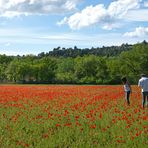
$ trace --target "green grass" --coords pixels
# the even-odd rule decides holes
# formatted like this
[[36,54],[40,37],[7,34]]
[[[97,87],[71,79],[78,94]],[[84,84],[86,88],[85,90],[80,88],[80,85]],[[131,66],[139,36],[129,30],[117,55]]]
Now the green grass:
[[[138,109],[138,113],[135,114],[134,111],[137,106],[133,108],[129,108],[123,105],[123,101],[119,100],[118,105],[114,106],[112,101],[105,106],[105,108],[101,108],[102,104],[101,102],[96,102],[96,104],[88,104],[82,112],[82,105],[76,110],[74,110],[70,107],[74,104],[67,104],[62,108],[57,110],[53,107],[50,111],[51,116],[48,117],[48,110],[47,110],[48,103],[40,105],[34,104],[30,102],[29,104],[23,104],[24,108],[13,106],[7,105],[0,105],[0,148],[30,147],[31,148],[88,148],[113,148],[119,147],[122,148],[144,148],[148,145],[147,129],[146,127],[148,122],[142,118],[146,115],[147,110]],[[78,125],[76,124],[76,120],[80,124]],[[57,102],[53,102],[53,106]],[[68,109],[68,113],[64,111]],[[112,122],[114,118],[116,122]],[[124,115],[126,117],[124,120]],[[81,103],[85,103],[85,101]],[[127,126],[131,126],[128,128]]]

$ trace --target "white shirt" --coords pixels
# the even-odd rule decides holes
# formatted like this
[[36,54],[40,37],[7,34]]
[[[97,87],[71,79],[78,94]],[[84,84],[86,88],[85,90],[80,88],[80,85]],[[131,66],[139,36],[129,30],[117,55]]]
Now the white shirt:
[[147,77],[143,77],[139,80],[138,85],[139,86],[142,88],[142,92],[148,92],[148,78]]
[[126,82],[126,84],[124,84],[124,88],[125,92],[131,91],[129,86]]

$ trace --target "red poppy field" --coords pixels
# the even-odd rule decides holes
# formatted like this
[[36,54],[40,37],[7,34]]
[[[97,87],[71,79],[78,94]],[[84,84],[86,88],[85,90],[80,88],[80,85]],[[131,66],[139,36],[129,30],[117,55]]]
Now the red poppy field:
[[124,148],[130,147],[133,148],[145,148],[148,143],[148,109],[141,109],[141,94],[140,89],[136,86],[132,86],[133,92],[130,99],[131,101],[131,105],[127,107],[124,97],[123,86],[90,86],[58,85],[49,85],[51,86],[43,85],[0,85],[0,147],[3,148],[27,147],[38,148],[77,148],[75,147],[84,148],[90,147],[105,148],[117,147]]

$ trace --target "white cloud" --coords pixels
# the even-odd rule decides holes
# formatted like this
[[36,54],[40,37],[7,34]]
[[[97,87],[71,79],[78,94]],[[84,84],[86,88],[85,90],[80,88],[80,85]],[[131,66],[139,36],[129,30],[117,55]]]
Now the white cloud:
[[77,5],[81,0],[0,0],[0,16],[7,17],[11,17],[18,16],[22,14],[27,15],[31,15],[36,14],[34,15],[51,14],[55,14],[69,12],[75,10]]
[[117,22],[113,23],[114,22],[110,23],[105,23],[104,21],[104,24],[102,28],[106,30],[112,30],[114,28],[119,28],[123,25],[122,24]]
[[[40,37],[39,36],[40,39],[51,40],[55,40],[60,41],[58,40],[65,41],[80,41],[80,39],[78,39],[77,36],[66,34],[62,34],[60,35],[51,35]],[[81,39],[81,41],[82,40],[84,39]]]
[[138,27],[134,30],[136,31],[131,32],[127,32],[123,35],[125,36],[130,37],[139,37],[148,35],[148,27]]
[[145,1],[144,3],[144,7],[148,7],[148,1]]
[[[78,29],[82,27],[83,27],[95,24],[96,23],[99,21],[101,22],[102,21],[106,18],[105,17],[107,18],[108,17],[105,9],[103,5],[98,5],[94,7],[92,6],[86,7],[85,9],[80,12],[82,13],[76,13],[69,18],[65,18],[60,22],[58,23],[61,24],[68,23],[71,29],[76,29],[74,28]],[[100,10],[100,13],[95,13],[98,12],[99,12]]]
[[113,17],[122,18],[122,16],[124,16],[129,10],[139,8],[140,6],[140,4],[141,0],[119,0],[112,2],[109,6],[107,10],[109,14]]
[[68,20],[67,16],[66,18],[65,16],[64,19],[58,22],[57,21],[57,25],[61,26],[61,25],[65,24]]
[[9,42],[5,43],[5,46],[10,46],[11,44],[12,43]]
[[0,29],[0,54],[16,55],[31,54],[37,54],[43,52],[41,51],[47,52],[52,49],[59,46],[68,48],[69,47],[74,47],[75,45],[80,48],[85,48],[98,47],[105,46],[120,45],[123,43],[127,43],[131,44],[143,41],[144,40],[148,40],[148,36],[146,36],[139,38],[132,38],[125,36],[124,36],[120,33],[110,33],[106,32],[97,34],[91,33],[88,34],[86,33],[77,32],[77,33],[72,32],[64,33],[55,32],[55,31],[48,33],[48,31],[46,30],[42,30],[38,31],[38,28],[34,28],[26,29],[20,28],[14,29],[16,28],[13,28],[9,29]]
[[111,2],[107,9],[103,4],[99,4],[95,6],[89,6],[84,9],[80,12],[78,12],[74,14],[68,18],[64,18],[61,22],[58,22],[58,24],[67,24],[69,25],[71,29],[79,29],[88,26],[96,24],[100,24],[104,26],[102,27],[105,29],[110,29],[115,28],[120,26],[121,24],[119,23],[124,16],[131,10],[139,9],[141,0],[116,0],[118,1]]
[[138,10],[132,10],[127,13],[123,18],[129,21],[135,21],[148,22],[148,10],[146,9],[140,9]]

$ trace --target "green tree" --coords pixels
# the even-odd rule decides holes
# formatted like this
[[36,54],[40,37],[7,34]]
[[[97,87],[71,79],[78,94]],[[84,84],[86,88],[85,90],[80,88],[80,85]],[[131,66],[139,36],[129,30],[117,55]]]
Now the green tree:
[[19,67],[19,63],[20,63],[18,59],[15,59],[12,61],[11,62],[8,66],[6,70],[8,80],[15,82],[19,80],[20,80]]
[[96,82],[96,78],[97,70],[98,60],[96,56],[90,55],[89,56],[79,57],[78,56],[75,60],[75,74],[77,78],[79,83],[94,83]]
[[55,59],[47,57],[45,57],[41,59],[40,62],[39,66],[37,67],[39,68],[38,71],[38,76],[40,81],[43,82],[51,82],[55,81],[55,72],[57,68],[57,61]]
[[106,57],[97,57],[98,61],[94,64],[96,64],[96,82],[98,83],[105,84],[103,83],[108,83],[109,79],[109,71],[107,66],[107,62],[108,58]]
[[63,58],[59,60],[58,63],[58,67],[56,73],[56,78],[59,83],[76,83],[76,79],[74,71],[74,67],[75,63],[73,58]]

